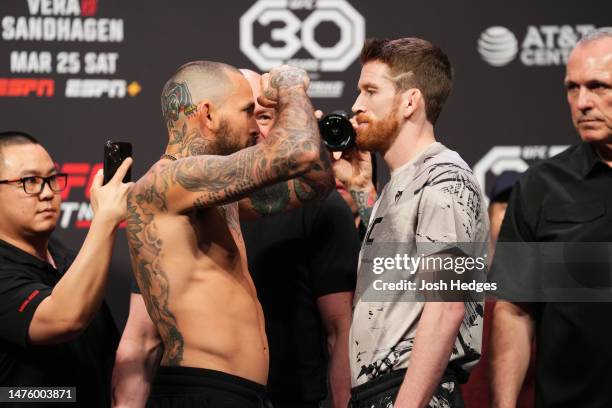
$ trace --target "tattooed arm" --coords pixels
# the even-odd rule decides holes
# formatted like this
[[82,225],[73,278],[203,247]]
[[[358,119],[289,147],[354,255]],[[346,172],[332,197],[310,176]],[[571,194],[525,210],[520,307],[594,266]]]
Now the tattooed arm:
[[364,189],[358,189],[354,187],[350,187],[349,191],[357,207],[358,212],[361,218],[363,224],[367,227],[369,223],[373,209],[374,204],[377,198],[377,194],[373,184]]
[[[316,199],[323,198],[328,188],[324,186],[332,182],[330,157],[321,140],[320,155],[318,160],[309,172],[290,181],[281,183],[256,191],[250,196],[241,200],[239,204],[241,218],[257,218],[263,215],[268,215],[293,208],[300,207],[304,202]],[[264,106],[256,101],[254,115],[260,129],[262,141],[266,139],[268,134],[276,127],[286,127],[288,124],[278,120],[279,116],[278,106]],[[247,70],[244,75],[250,83],[255,97],[261,102],[265,102],[266,94],[260,95],[263,86],[259,83],[263,81],[265,87],[266,75],[262,77]]]
[[369,152],[361,151],[353,148],[344,151],[340,159],[334,160],[333,169],[336,177],[344,184],[351,195],[355,203],[363,224],[368,226],[373,207],[377,198],[377,193],[372,178],[372,160]]
[[[278,104],[279,120],[265,141],[255,146],[241,150],[229,156],[202,155],[180,159],[175,162],[154,167],[149,174],[138,182],[136,198],[160,210],[178,213],[194,208],[203,208],[224,204],[238,200],[263,187],[304,175],[309,175],[293,184],[293,194],[301,200],[327,194],[333,186],[333,180],[325,162],[323,149],[311,103],[305,91],[307,76],[303,70],[283,66],[271,72],[266,97]],[[265,212],[265,205],[261,205],[258,212]]]
[[325,148],[322,144],[319,148],[320,155],[317,161],[308,172],[292,180],[285,182],[278,183],[254,192],[248,197],[244,198],[239,202],[240,214],[241,218],[257,218],[262,216],[266,216],[300,207],[303,203],[314,200],[326,197],[333,185],[333,175],[332,177],[330,158]]

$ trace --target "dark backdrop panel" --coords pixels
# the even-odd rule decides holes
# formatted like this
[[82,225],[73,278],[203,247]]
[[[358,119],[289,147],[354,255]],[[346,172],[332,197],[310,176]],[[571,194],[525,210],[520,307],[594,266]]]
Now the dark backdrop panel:
[[[578,140],[570,121],[563,88],[564,60],[548,61],[568,52],[583,26],[610,26],[611,2],[589,0],[557,2],[524,0],[500,3],[481,0],[466,2],[418,2],[334,0],[306,1],[262,0],[203,1],[85,0],[78,1],[4,0],[0,8],[0,129],[23,129],[39,138],[59,165],[72,173],[74,185],[66,195],[62,223],[56,234],[76,249],[82,242],[90,216],[87,212],[86,188],[96,164],[101,162],[103,141],[111,139],[133,142],[136,161],[133,174],[137,178],[163,153],[166,137],[158,100],[163,84],[177,67],[190,60],[205,59],[224,61],[237,66],[261,70],[240,48],[240,18],[254,7],[261,8],[255,18],[267,13],[268,24],[253,18],[253,49],[266,42],[278,50],[288,44],[271,39],[273,29],[282,29],[288,21],[297,26],[298,49],[283,56],[317,64],[355,54],[363,36],[390,37],[416,36],[426,38],[443,48],[453,61],[456,77],[454,90],[436,127],[440,140],[459,152],[474,167],[486,189],[493,177],[505,168],[523,168],[532,161],[552,154],[548,146],[567,145]],[[110,18],[124,30],[121,41],[51,41],[15,39],[20,18],[27,22],[31,17],[59,21],[91,18],[103,27]],[[310,71],[314,81],[341,83],[343,90],[334,97],[315,97],[314,105],[325,111],[340,109],[349,110],[356,95],[356,84],[361,67],[353,58],[338,72],[319,67]],[[130,269],[123,230],[119,235],[108,293],[110,304],[120,327],[126,318]],[[21,72],[11,64],[11,53],[18,51],[47,52],[52,56],[51,72]],[[74,79],[113,80],[116,88],[97,97],[67,97],[66,86],[69,80],[74,87]],[[78,53],[79,72],[63,73],[58,65],[59,53]],[[85,72],[85,54],[94,52],[100,73]],[[304,41],[319,44],[318,59],[313,60],[312,48],[304,47]],[[347,41],[338,53],[325,54],[342,40]],[[110,83],[86,83],[94,92]],[[54,80],[53,93],[39,81]],[[479,53],[479,47],[490,61],[507,64],[495,67]],[[76,5],[77,11],[60,8],[61,4]],[[117,54],[115,70],[107,62]],[[537,54],[541,65],[532,65]],[[498,145],[513,148],[493,150]],[[381,166],[384,181],[388,175]],[[103,30],[102,34],[121,35]],[[45,68],[33,63],[30,68]],[[83,87],[71,92],[85,92]]]

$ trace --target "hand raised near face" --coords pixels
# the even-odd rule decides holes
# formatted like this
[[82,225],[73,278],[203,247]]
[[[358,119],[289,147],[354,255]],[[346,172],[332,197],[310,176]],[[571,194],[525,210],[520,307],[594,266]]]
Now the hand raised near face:
[[261,83],[262,95],[258,98],[258,102],[263,106],[269,107],[273,107],[278,103],[280,90],[294,88],[302,88],[304,92],[308,89],[310,81],[306,71],[300,68],[292,67],[287,65],[283,65],[273,69],[268,73],[261,76]]

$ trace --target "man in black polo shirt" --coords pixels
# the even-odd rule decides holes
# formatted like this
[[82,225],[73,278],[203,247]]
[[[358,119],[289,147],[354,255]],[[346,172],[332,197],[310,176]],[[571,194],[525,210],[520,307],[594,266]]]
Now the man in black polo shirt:
[[[324,202],[306,203],[302,208],[274,216],[240,223],[248,255],[249,266],[264,313],[270,350],[270,368],[268,388],[270,398],[276,408],[317,408],[327,395],[327,374],[329,369],[332,398],[336,407],[346,407],[349,395],[348,344],[352,298],[354,289],[359,240],[349,209],[337,192],[333,191]],[[329,362],[326,347],[329,347]]]
[[[501,230],[498,242],[567,243],[563,247],[575,247],[577,242],[612,242],[612,29],[599,29],[584,37],[573,50],[568,61],[565,84],[573,122],[583,142],[529,169],[513,190]],[[612,407],[612,369],[612,303],[552,303],[515,303],[516,299],[524,298],[526,289],[558,287],[558,283],[541,269],[527,277],[524,271],[529,268],[524,257],[512,257],[510,263],[503,252],[511,249],[498,244],[490,278],[497,283],[506,300],[497,302],[494,310],[491,348],[493,407],[514,407],[529,363],[531,340],[535,334],[537,347],[535,407]],[[602,283],[609,282],[609,263],[603,272],[592,266],[573,271],[575,280]]]
[[[18,132],[0,133],[0,262],[0,386],[18,389],[25,387],[76,387],[76,392],[70,396],[78,402],[66,404],[72,407],[109,407],[110,377],[114,352],[118,338],[112,318],[103,300],[109,265],[117,226],[126,214],[126,198],[129,185],[120,183],[131,163],[131,159],[126,160],[109,183],[102,188],[102,172],[96,175],[91,190],[91,204],[95,215],[83,246],[76,256],[50,237],[60,215],[60,193],[67,185],[67,175],[57,172],[53,161],[45,149],[31,136]],[[24,403],[26,407],[46,405],[39,392],[38,404]],[[47,402],[53,407],[59,404]]]

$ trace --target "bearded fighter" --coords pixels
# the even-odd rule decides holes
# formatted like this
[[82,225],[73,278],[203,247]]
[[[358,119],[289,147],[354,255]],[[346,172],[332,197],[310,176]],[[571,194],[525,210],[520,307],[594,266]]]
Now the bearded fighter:
[[[249,83],[236,68],[220,63],[199,61],[183,65],[167,83],[162,94],[162,108],[168,129],[169,141],[164,155],[134,186],[128,197],[128,238],[133,268],[147,310],[163,345],[161,362],[151,388],[148,406],[258,407],[268,400],[265,395],[269,358],[262,311],[247,266],[245,250],[239,224],[239,213],[254,215],[270,214],[312,199],[325,196],[334,186],[327,154],[321,151],[321,140],[311,104],[306,94],[309,79],[303,70],[285,66],[273,70],[262,79],[263,104],[277,107],[280,116],[264,142],[254,145],[259,133],[253,113],[254,101]],[[279,189],[277,183],[288,181],[287,188]],[[288,191],[281,198],[279,190]]]

